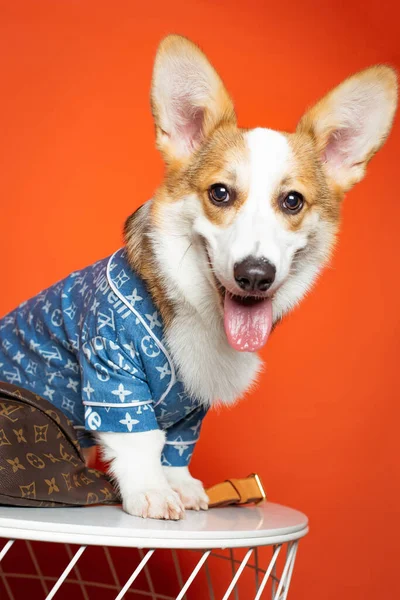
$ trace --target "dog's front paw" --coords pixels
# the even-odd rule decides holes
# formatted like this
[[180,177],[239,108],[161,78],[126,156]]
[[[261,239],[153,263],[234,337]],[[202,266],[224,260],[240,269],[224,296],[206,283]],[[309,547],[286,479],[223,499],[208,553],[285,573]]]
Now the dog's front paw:
[[178,493],[185,509],[202,510],[207,510],[208,506],[209,500],[200,481],[193,479],[193,481],[186,481],[176,485],[173,485],[173,489]]
[[136,492],[123,499],[123,509],[128,513],[134,516],[145,518],[173,520],[178,520],[184,518],[184,508],[178,494],[169,487],[159,489],[149,490],[145,492]]
[[165,467],[164,469],[168,482],[173,490],[178,493],[185,509],[202,510],[207,510],[209,501],[204,489],[203,485],[200,480],[193,478],[186,467]]

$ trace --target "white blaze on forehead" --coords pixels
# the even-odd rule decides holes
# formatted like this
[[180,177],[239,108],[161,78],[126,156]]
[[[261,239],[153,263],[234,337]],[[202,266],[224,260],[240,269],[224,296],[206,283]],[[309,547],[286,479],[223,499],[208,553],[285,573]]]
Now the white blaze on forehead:
[[282,259],[282,252],[288,244],[288,240],[284,239],[289,233],[283,219],[278,217],[272,205],[273,199],[282,181],[289,173],[294,163],[292,151],[286,137],[281,133],[267,129],[257,128],[245,134],[249,158],[246,164],[247,186],[247,199],[239,211],[232,228],[232,243],[231,250],[232,258],[237,261],[250,255],[263,256],[275,265],[278,270]]
[[246,133],[245,137],[248,147],[250,155],[250,189],[249,198],[257,198],[266,200],[270,199],[276,188],[288,173],[292,159],[292,152],[286,137],[282,134],[273,130],[261,128],[257,128]]

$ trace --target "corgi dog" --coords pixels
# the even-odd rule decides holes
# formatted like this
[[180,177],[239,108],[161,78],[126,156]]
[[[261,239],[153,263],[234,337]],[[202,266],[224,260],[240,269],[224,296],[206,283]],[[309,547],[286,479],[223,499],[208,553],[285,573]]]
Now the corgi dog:
[[263,128],[239,129],[232,101],[221,79],[201,50],[183,36],[170,35],[161,42],[155,60],[150,98],[158,148],[165,162],[165,178],[152,198],[127,219],[125,226],[125,246],[110,257],[67,277],[3,318],[0,327],[0,377],[35,390],[66,412],[82,435],[88,430],[100,446],[121,493],[124,510],[135,516],[179,520],[187,509],[207,509],[209,503],[202,484],[191,476],[188,465],[206,412],[216,402],[230,404],[242,396],[255,382],[261,363],[257,352],[265,345],[274,326],[303,298],[330,257],[339,228],[342,198],[347,191],[364,177],[368,162],[381,147],[390,131],[397,104],[397,86],[395,70],[385,65],[373,66],[348,78],[303,115],[294,134]]

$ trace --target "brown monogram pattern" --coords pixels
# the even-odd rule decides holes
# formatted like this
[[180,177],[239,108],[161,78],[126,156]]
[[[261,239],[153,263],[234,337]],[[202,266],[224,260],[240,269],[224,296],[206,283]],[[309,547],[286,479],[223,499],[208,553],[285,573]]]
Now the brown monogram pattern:
[[104,473],[86,467],[73,425],[64,414],[43,398],[23,389],[11,384],[0,382],[0,504],[7,505],[52,507],[106,503],[115,503],[120,501],[114,489]]

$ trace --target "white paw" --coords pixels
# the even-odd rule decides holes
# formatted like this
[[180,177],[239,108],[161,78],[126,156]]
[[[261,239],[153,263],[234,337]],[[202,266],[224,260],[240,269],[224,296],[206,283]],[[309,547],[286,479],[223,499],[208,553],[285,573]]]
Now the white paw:
[[197,484],[193,482],[182,483],[178,486],[173,486],[173,489],[178,493],[181,500],[185,509],[202,510],[208,510],[208,506],[209,500],[200,481]]
[[207,510],[209,501],[201,481],[195,479],[188,473],[184,476],[173,470],[175,468],[170,468],[167,470],[165,469],[167,478],[170,485],[173,490],[178,493],[182,503],[186,509],[201,510]]
[[172,520],[178,520],[184,518],[184,508],[178,494],[168,487],[166,488],[156,489],[143,492],[136,492],[123,499],[123,509],[128,513],[134,516],[145,518],[163,519]]

